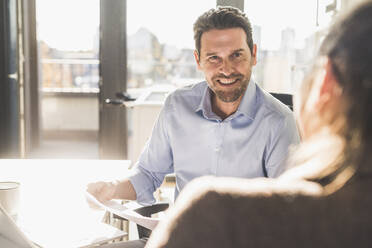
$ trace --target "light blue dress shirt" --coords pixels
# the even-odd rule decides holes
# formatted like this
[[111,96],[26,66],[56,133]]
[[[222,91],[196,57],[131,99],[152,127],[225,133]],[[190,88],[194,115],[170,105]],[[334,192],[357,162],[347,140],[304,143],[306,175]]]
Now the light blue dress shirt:
[[223,120],[212,111],[211,104],[211,91],[205,81],[191,86],[179,89],[168,96],[150,137],[137,163],[134,175],[129,178],[135,189],[138,202],[145,205],[154,203],[153,193],[161,184],[166,174],[175,172],[176,180],[175,198],[188,182],[197,177],[208,175],[245,178],[264,177],[277,177],[284,171],[289,145],[299,143],[299,137],[294,118],[291,110],[268,93],[264,91],[251,80],[237,110],[234,114]]

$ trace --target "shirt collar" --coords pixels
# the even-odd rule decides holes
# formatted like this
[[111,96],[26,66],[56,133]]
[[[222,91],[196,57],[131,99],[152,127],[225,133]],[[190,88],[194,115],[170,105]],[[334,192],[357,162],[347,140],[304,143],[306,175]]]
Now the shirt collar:
[[258,102],[257,104],[256,86],[255,82],[251,79],[248,85],[245,93],[235,114],[240,115],[238,114],[242,114],[253,120],[254,120],[257,110]]
[[211,90],[206,82],[206,86],[202,95],[201,101],[195,111],[196,112],[201,112],[206,119],[221,119],[212,111],[211,100]]
[[[245,92],[238,108],[235,114],[230,117],[235,117],[241,114],[253,120],[257,111],[256,87],[255,82],[251,79]],[[200,103],[195,110],[195,112],[201,112],[206,119],[221,119],[212,111],[211,102],[211,90],[206,82],[206,86],[203,93]]]

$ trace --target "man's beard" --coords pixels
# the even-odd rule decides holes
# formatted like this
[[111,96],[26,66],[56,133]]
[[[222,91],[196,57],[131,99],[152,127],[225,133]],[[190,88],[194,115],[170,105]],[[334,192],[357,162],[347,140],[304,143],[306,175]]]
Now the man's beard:
[[[249,78],[244,78],[243,75],[234,75],[236,76],[231,76],[231,78],[235,78],[242,81],[238,82],[240,85],[230,90],[221,90],[217,87],[216,86],[213,90],[216,95],[221,101],[226,102],[233,102],[239,99],[244,93],[246,89],[249,82]],[[220,83],[216,82],[217,78],[222,78],[220,77],[216,77],[212,79],[215,85]]]
[[216,95],[221,101],[226,102],[233,102],[237,100],[241,96],[242,96],[245,91],[246,87],[240,87],[238,88],[228,92],[220,90],[216,90],[215,93]]

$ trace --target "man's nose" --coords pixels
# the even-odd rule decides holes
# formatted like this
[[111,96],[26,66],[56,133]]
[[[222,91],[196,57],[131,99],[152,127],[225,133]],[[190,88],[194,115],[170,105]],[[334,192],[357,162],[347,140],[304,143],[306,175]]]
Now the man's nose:
[[233,66],[231,62],[227,60],[223,60],[221,65],[219,69],[220,71],[220,73],[225,74],[223,75],[228,76],[232,74],[234,69]]

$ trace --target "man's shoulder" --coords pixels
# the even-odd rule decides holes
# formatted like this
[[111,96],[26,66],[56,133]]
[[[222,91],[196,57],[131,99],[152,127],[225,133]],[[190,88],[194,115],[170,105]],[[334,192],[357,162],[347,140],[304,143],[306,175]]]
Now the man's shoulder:
[[288,106],[287,106],[276,98],[271,94],[264,90],[259,87],[257,87],[257,91],[259,104],[261,110],[265,116],[269,115],[275,118],[284,119],[289,118],[293,118],[293,113]]
[[186,97],[190,95],[199,95],[201,96],[204,92],[207,86],[208,87],[206,82],[204,81],[201,82],[192,84],[191,84],[184,86],[175,90],[171,95],[174,96],[184,96]]
[[205,92],[206,88],[208,87],[207,83],[204,81],[198,83],[192,84],[179,88],[174,91],[168,96],[166,104],[170,105],[181,104],[189,104],[193,105],[195,104],[199,104],[202,97]]

